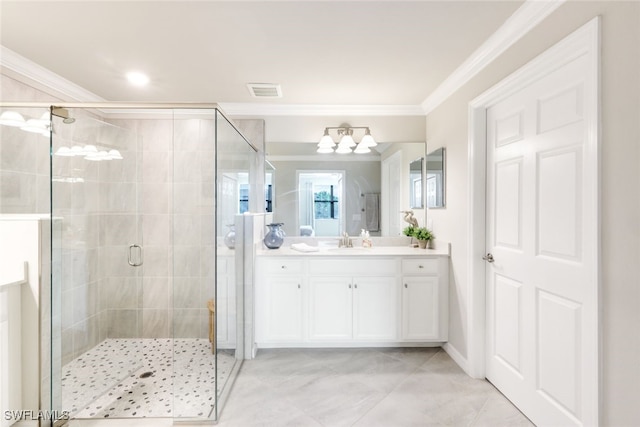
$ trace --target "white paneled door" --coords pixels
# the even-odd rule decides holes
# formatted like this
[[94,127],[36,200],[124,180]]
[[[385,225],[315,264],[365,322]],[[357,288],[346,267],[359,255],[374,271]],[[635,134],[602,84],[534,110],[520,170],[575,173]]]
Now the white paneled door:
[[549,73],[487,109],[487,270],[487,310],[486,377],[536,424],[542,426],[597,425],[597,408],[590,407],[597,398],[597,353],[597,280],[592,263],[597,252],[597,174],[597,151],[590,145],[589,126],[584,113],[592,110],[589,104],[593,98],[588,56],[582,55]]

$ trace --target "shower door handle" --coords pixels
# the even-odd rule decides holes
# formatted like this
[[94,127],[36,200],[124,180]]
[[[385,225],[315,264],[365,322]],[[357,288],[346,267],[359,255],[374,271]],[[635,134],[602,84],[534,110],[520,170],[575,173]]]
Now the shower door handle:
[[[141,245],[133,244],[129,245],[128,256],[128,264],[134,267],[142,266],[143,262],[143,253]],[[137,255],[134,259],[134,252],[136,251]]]

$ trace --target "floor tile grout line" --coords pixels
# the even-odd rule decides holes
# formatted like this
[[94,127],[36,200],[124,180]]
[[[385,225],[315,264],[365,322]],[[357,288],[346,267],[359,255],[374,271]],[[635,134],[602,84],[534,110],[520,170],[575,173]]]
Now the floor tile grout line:
[[373,407],[368,410],[353,423],[350,425],[352,426],[356,425],[359,421],[363,419],[366,415],[376,408],[381,402],[387,398],[396,390],[410,377],[418,371],[421,367],[423,365],[429,361],[437,354],[441,351],[441,349],[437,351],[422,364],[415,367],[411,372],[395,385],[393,389],[392,389],[379,401]]

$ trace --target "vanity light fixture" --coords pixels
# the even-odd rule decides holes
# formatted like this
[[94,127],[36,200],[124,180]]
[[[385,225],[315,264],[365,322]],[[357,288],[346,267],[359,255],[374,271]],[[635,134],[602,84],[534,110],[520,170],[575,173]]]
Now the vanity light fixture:
[[24,131],[34,133],[40,134],[44,136],[49,136],[50,128],[49,113],[45,112],[39,119],[33,118],[25,119],[20,113],[13,111],[4,111],[0,116],[0,125],[13,127],[17,127]]
[[[336,127],[326,127],[323,135],[318,145],[317,152],[323,154],[334,153],[342,154],[355,153],[359,154],[371,152],[370,147],[376,146],[377,144],[371,135],[368,127],[354,127],[347,125]],[[353,139],[354,130],[364,129],[364,134],[359,143]],[[336,133],[339,140],[337,147],[334,139],[330,134],[330,129]]]

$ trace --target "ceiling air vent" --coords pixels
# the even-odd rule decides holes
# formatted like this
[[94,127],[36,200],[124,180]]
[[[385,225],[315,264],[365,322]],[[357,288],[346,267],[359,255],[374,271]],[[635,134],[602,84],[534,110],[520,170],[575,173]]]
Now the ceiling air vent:
[[282,98],[282,93],[280,85],[275,84],[261,83],[248,83],[247,86],[250,92],[253,97],[262,98]]

